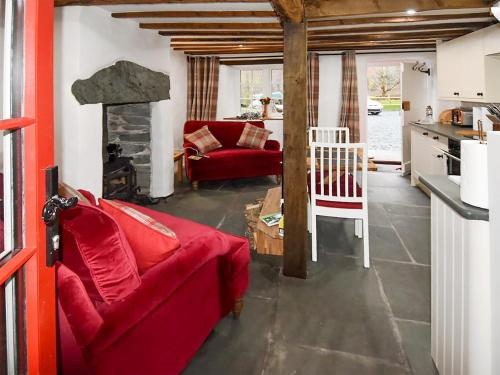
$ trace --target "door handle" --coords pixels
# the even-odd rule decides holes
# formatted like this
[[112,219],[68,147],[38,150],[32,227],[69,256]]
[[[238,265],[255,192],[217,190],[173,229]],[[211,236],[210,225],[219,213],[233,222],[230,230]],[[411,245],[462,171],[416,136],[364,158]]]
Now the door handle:
[[59,257],[59,248],[60,242],[58,220],[58,214],[60,210],[69,209],[76,206],[78,202],[78,197],[63,198],[58,195],[58,166],[48,168],[45,170],[46,186],[46,201],[43,207],[41,216],[46,226],[46,263],[47,267],[53,266]]
[[45,204],[42,211],[42,218],[47,226],[52,226],[56,222],[58,211],[64,209],[68,209],[74,207],[79,202],[77,197],[64,198],[57,195],[55,195],[48,199]]

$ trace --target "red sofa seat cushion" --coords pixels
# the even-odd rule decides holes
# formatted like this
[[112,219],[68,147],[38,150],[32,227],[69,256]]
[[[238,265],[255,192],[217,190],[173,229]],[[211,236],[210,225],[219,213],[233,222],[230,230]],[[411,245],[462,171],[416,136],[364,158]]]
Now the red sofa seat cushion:
[[83,348],[93,340],[102,326],[104,322],[91,301],[82,282],[78,276],[68,268],[59,262],[56,268],[57,288],[59,300],[62,308],[70,326],[78,345]]
[[63,230],[63,240],[64,251],[63,258],[64,264],[80,277],[91,299],[108,303],[123,299],[137,288],[141,283],[133,253],[120,226],[111,216],[94,206],[79,204],[74,208],[63,212],[61,216],[61,223]]
[[103,199],[99,199],[100,207],[117,221],[123,230],[135,256],[140,275],[155,265],[169,257],[180,247],[180,243],[174,232],[164,225],[137,210],[118,201],[108,201]]
[[[347,209],[362,209],[364,205],[360,202],[350,202],[332,201],[326,200],[316,199],[316,205],[322,207],[336,208]],[[349,197],[354,197],[354,180],[353,176],[349,173],[347,184],[348,188],[347,195]],[[340,196],[346,196],[345,187],[345,174],[340,176]],[[316,192],[317,194],[321,192],[321,182],[320,178],[321,176],[318,170],[316,173]],[[356,182],[356,196],[361,197],[363,192],[361,187]],[[324,194],[328,196],[330,187],[328,182],[325,182],[324,187]],[[337,195],[337,187],[339,184],[332,182],[333,195]],[[309,176],[308,187],[309,185],[309,192],[311,192],[311,176]],[[325,171],[325,181],[328,174]]]

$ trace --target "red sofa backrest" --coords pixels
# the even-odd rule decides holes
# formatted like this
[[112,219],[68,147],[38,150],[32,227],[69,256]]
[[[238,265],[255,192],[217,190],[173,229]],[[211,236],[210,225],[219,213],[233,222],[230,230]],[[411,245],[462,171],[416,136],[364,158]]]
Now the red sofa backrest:
[[[184,126],[184,134],[189,134],[194,132],[204,126],[207,125],[210,131],[224,147],[222,148],[232,148],[239,147],[236,145],[241,135],[244,127],[247,122],[258,127],[264,128],[264,121],[197,121],[191,120],[193,121],[187,121]],[[185,147],[188,142],[185,141]]]

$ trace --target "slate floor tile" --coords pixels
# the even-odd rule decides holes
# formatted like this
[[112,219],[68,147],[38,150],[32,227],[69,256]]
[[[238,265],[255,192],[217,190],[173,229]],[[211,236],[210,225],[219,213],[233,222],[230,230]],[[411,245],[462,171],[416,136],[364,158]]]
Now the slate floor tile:
[[369,224],[372,225],[388,227],[392,225],[390,221],[386,210],[381,203],[373,202],[368,201],[368,206]]
[[214,375],[232,374],[236,375],[240,374],[257,375],[262,373],[263,368],[269,343],[269,336],[275,312],[275,302],[256,298],[246,298],[242,313],[239,319],[227,317],[220,321],[183,373],[185,375],[193,374]]
[[381,297],[375,273],[360,266],[351,258],[325,255],[320,263],[316,263],[310,270],[307,280],[302,280],[282,277],[280,281],[280,294],[278,302],[276,325],[276,339],[314,347],[318,346],[326,349],[343,351],[371,357],[376,357],[400,364],[404,364],[404,356],[400,348],[386,312],[386,307]]
[[407,354],[410,366],[414,375],[438,375],[438,372],[433,362],[430,351],[431,343],[431,329],[430,325],[416,322],[403,321],[399,321],[398,324],[401,334],[404,348]]
[[388,214],[396,215],[422,217],[429,218],[431,213],[430,207],[418,206],[411,206],[399,204],[383,203],[382,205]]
[[348,353],[324,350],[321,349],[295,345],[293,343],[281,342],[277,342],[272,346],[268,366],[262,375],[287,375],[291,374],[298,375],[395,375],[410,374],[404,366],[367,357],[355,356]]
[[409,184],[407,179],[399,174],[401,173],[384,173],[368,172],[368,182],[369,186],[390,187],[400,187],[407,188]]
[[379,261],[373,261],[374,265],[381,279],[385,293],[386,294],[395,317],[402,319],[430,322],[430,267],[426,266],[406,264],[394,264],[389,262]]
[[430,264],[431,240],[430,228],[431,226],[430,218],[414,217],[395,215],[389,215],[389,217],[404,244],[411,254],[417,263],[426,264]]
[[405,187],[379,186],[368,186],[368,200],[371,202],[390,203],[394,203],[406,205],[430,206],[430,199],[422,192],[418,188],[409,186]]

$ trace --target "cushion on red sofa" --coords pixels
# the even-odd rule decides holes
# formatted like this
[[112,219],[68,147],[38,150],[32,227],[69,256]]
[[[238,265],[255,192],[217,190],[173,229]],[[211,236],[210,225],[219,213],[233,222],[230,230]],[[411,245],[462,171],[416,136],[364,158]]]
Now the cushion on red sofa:
[[253,125],[249,123],[246,123],[237,145],[241,147],[245,147],[253,149],[258,149],[263,150],[266,142],[270,134],[272,134],[272,131],[259,127]]
[[[120,226],[110,215],[98,208],[90,205],[79,204],[74,208],[64,211],[61,216],[61,223],[63,231],[62,245],[63,257],[63,262],[80,277],[92,299],[111,303],[125,298],[137,288],[141,282],[134,255]],[[77,250],[82,259],[78,265],[78,256],[67,256],[66,250]],[[74,240],[73,249],[66,249],[65,245],[68,241],[66,235],[72,236],[69,240]],[[98,291],[98,296],[92,295],[93,291]]]
[[58,298],[62,308],[71,328],[73,334],[79,346],[84,347],[93,340],[104,322],[102,318],[91,301],[80,278],[68,268],[59,262],[57,265],[57,286]]
[[193,133],[184,135],[185,139],[192,143],[197,147],[200,152],[205,153],[222,147],[222,144],[214,136],[210,131],[206,125],[201,128]]
[[147,215],[136,210],[117,201],[112,201],[99,199],[99,203],[102,209],[109,214],[119,223],[125,234],[134,254],[140,275],[156,264],[164,260],[173,254],[180,247],[180,243],[173,231],[166,226]]
[[[316,202],[317,206],[334,208],[357,209],[362,209],[363,207],[362,202],[346,202],[323,200],[317,199]],[[332,187],[333,193],[331,194],[335,196],[339,195],[342,196],[346,196],[345,189],[345,173],[340,178],[340,184],[332,183]],[[347,197],[354,197],[354,180],[353,175],[349,174],[347,184],[348,188]],[[316,170],[316,193],[320,195],[321,191],[320,172]],[[357,182],[356,185],[356,196],[361,198],[362,194],[362,189]],[[329,183],[325,181],[324,186],[324,195],[329,195]],[[308,179],[309,193],[311,190],[311,180],[310,175]],[[340,194],[337,194],[337,185],[340,185]],[[325,170],[325,178],[327,174],[328,174]]]
[[78,190],[63,182],[59,182],[58,191],[58,192],[61,197],[68,198],[76,196],[77,197],[79,202],[87,204],[92,204],[90,200],[83,194]]

